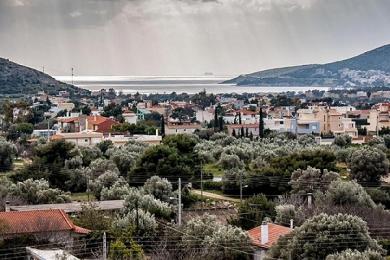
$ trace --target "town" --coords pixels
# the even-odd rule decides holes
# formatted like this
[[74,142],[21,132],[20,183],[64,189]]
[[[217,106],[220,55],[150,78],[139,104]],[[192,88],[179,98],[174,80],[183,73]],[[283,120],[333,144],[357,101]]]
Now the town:
[[92,92],[88,95],[61,91],[49,94],[42,92],[1,100],[0,179],[1,212],[0,213],[1,259],[23,259],[28,256],[34,259],[108,259],[196,259],[200,256],[213,259],[384,259],[390,244],[387,228],[390,220],[389,158],[390,154],[390,90],[369,88],[365,90],[340,90],[275,93],[212,94],[205,91],[195,94],[124,94],[113,89]]

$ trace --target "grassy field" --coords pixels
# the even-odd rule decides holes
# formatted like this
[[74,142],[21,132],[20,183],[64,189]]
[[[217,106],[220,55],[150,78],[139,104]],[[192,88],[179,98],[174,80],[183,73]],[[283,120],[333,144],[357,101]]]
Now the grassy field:
[[213,174],[214,177],[222,177],[224,173],[223,172],[223,171],[218,165],[214,164],[206,164],[203,166],[203,170],[205,173],[209,173]]
[[[71,196],[72,201],[74,201],[87,202],[88,200],[88,195],[85,191],[84,193],[72,193]],[[89,200],[91,201],[95,201],[96,199],[93,194],[90,193],[89,196]]]

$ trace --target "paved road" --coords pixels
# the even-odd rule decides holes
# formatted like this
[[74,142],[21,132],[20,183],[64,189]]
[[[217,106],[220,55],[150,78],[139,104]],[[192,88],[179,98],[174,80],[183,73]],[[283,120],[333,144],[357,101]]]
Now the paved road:
[[[218,200],[233,202],[240,202],[240,200],[238,199],[233,198],[225,196],[212,193],[203,191],[203,196],[206,197]],[[192,189],[192,191],[194,194],[201,195],[201,190]]]

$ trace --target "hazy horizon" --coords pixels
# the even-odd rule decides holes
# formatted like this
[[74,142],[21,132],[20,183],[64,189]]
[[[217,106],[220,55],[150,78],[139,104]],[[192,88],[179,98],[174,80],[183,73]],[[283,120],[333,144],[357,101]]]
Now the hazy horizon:
[[326,63],[348,58],[390,43],[390,1],[386,0],[191,0],[8,0],[0,0],[0,34],[4,36],[0,42],[0,56],[39,70],[44,66],[47,73],[58,76],[71,75],[70,67],[75,67],[75,75],[130,76],[181,76],[202,75],[207,71],[219,76],[233,76],[271,68],[316,63]]

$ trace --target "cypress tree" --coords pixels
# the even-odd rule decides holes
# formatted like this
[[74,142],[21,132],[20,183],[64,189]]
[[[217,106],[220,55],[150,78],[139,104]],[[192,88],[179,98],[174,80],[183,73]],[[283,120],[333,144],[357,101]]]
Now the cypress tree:
[[223,132],[224,128],[223,122],[223,118],[221,115],[219,118],[219,131],[222,132]]
[[160,132],[161,130],[161,136],[164,137],[165,135],[165,122],[163,114],[161,117],[161,127]]
[[236,134],[235,129],[233,129],[232,134],[233,137],[236,137]]
[[260,109],[259,116],[260,116],[259,123],[259,136],[260,138],[264,138],[264,126],[263,113],[262,108],[260,105]]
[[214,130],[217,131],[219,126],[218,113],[219,107],[217,106],[215,107],[214,116]]

